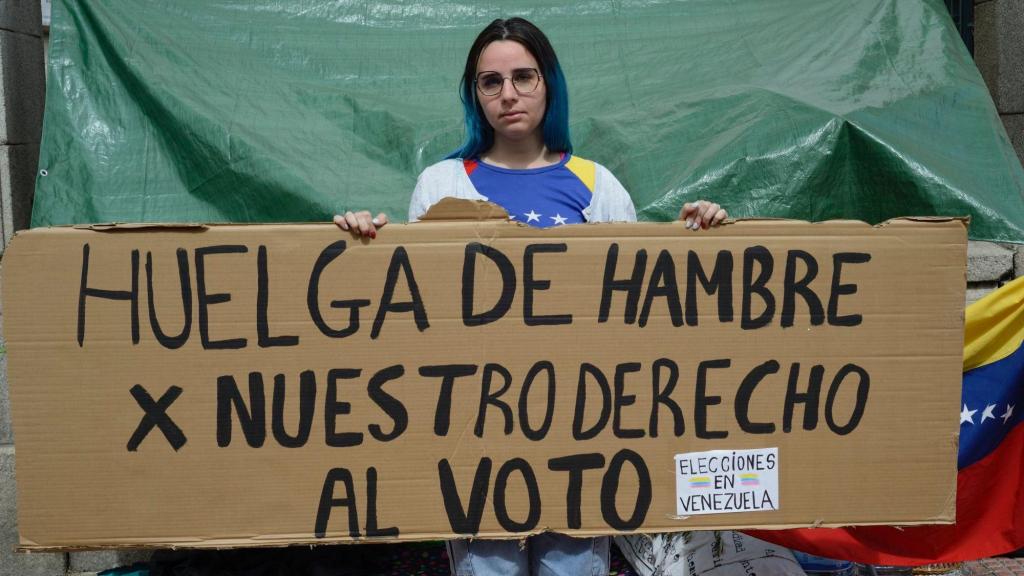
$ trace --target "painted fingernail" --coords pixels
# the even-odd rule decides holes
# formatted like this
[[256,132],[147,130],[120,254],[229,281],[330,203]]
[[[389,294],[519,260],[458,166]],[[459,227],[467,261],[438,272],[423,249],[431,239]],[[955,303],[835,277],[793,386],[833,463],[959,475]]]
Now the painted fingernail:
[[371,239],[375,239],[376,237],[376,231],[374,230],[370,230],[369,232],[369,236]]
[[372,220],[372,224],[376,225],[374,226],[379,226],[380,224],[380,223],[379,219],[375,218],[373,219]]
[[690,228],[692,224],[692,219],[686,219],[685,223],[685,227]]

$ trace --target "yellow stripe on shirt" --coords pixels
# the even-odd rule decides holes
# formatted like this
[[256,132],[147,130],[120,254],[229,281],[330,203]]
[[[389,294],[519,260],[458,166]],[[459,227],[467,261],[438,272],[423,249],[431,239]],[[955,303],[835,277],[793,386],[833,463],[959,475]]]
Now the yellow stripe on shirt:
[[565,167],[575,174],[592,194],[594,190],[596,175],[596,166],[594,162],[574,155],[566,162]]

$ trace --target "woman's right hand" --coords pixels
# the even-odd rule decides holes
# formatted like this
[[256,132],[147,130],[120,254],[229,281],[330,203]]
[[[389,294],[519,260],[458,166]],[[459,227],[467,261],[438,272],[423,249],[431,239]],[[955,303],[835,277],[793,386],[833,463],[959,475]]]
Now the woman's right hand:
[[334,216],[333,220],[335,224],[345,231],[350,231],[357,236],[364,236],[372,239],[376,237],[376,230],[386,225],[389,221],[387,215],[383,213],[379,213],[376,217],[372,217],[370,211],[364,211],[354,212],[348,211],[343,214]]
[[686,228],[692,230],[699,230],[717,226],[728,217],[726,210],[722,208],[719,204],[704,200],[697,200],[699,201],[684,204],[679,215],[679,220],[685,221]]

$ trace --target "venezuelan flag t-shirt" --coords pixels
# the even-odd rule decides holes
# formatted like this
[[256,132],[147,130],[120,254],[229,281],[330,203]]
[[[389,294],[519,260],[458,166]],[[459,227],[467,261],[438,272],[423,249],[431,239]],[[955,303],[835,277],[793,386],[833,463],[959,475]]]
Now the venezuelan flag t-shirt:
[[463,161],[466,172],[477,191],[489,200],[505,208],[513,220],[539,227],[547,227],[585,222],[583,211],[591,202],[595,178],[595,163],[569,154],[564,154],[558,163],[540,168],[528,169],[506,169],[487,164],[477,159],[468,159]]

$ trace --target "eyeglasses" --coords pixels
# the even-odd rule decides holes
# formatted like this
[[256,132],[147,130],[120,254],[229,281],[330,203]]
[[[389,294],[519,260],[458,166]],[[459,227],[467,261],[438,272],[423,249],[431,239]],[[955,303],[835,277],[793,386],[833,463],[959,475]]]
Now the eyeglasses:
[[516,92],[521,95],[534,92],[538,87],[542,77],[537,69],[530,68],[513,69],[511,77],[504,77],[499,72],[487,71],[479,73],[476,78],[477,88],[483,96],[494,96],[499,94],[502,90],[506,79],[510,79]]

